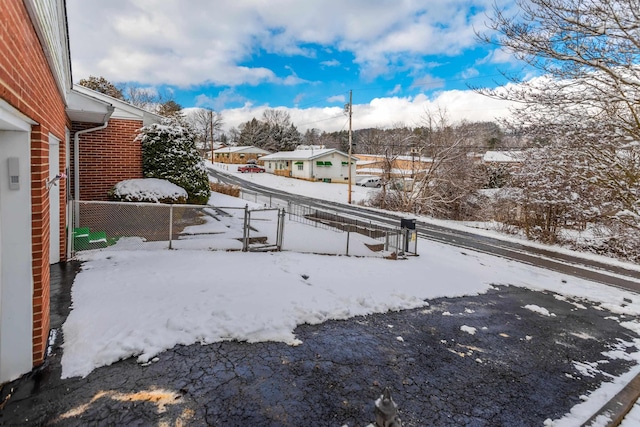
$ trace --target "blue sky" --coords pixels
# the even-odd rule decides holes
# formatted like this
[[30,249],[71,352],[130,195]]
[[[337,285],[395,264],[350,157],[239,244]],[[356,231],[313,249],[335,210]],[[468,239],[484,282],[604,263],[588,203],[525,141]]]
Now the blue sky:
[[468,85],[493,87],[504,82],[498,70],[517,72],[520,66],[506,53],[481,44],[476,39],[474,31],[486,31],[485,23],[494,0],[353,0],[349,1],[247,0],[109,0],[67,0],[73,74],[75,82],[90,75],[102,76],[116,83],[134,85],[171,94],[184,107],[210,107],[222,114],[228,129],[260,115],[265,108],[286,108],[299,128],[317,127],[324,130],[338,130],[345,122],[340,113],[348,98],[349,90],[353,91],[354,127],[387,127],[403,123],[414,126],[427,109],[445,108],[453,120],[488,120],[504,115],[507,106],[468,91]]

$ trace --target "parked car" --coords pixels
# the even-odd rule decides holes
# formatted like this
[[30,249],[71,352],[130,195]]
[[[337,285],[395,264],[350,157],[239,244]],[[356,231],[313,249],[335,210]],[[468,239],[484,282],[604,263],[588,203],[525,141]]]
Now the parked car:
[[367,177],[369,178],[364,178],[358,181],[357,181],[356,185],[362,186],[365,187],[373,187],[377,188],[381,187],[382,183],[380,178],[378,177]]
[[266,172],[264,168],[255,164],[247,164],[238,167],[238,171],[244,173],[261,173]]

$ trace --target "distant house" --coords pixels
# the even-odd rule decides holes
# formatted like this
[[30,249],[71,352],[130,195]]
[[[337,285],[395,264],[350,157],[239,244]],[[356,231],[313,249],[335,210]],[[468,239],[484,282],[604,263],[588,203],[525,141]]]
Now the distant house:
[[510,167],[517,167],[522,163],[523,151],[489,151],[485,152],[482,158],[482,163],[490,165],[502,165]]
[[292,177],[312,181],[339,182],[348,182],[349,168],[351,168],[352,179],[355,179],[356,169],[355,164],[358,159],[352,155],[350,163],[348,154],[335,149],[330,149],[312,146],[301,146],[293,151],[285,151],[263,156],[261,159],[267,172],[282,176]]
[[359,161],[356,163],[357,173],[361,175],[376,175],[381,176],[388,172],[391,177],[412,177],[430,168],[433,161],[433,159],[417,155],[413,156],[402,155],[389,158],[383,155],[365,154],[358,154]]
[[235,146],[233,147],[226,147],[214,150],[214,161],[219,163],[234,164],[242,164],[247,163],[248,160],[253,160],[258,161],[263,156],[270,154],[269,151],[253,146]]
[[[198,148],[198,150],[201,156],[205,159],[207,159],[213,162],[214,160],[212,150],[210,146],[210,142],[209,144],[208,142],[209,146],[208,148]],[[214,151],[220,149],[225,148],[226,146],[225,142],[219,141],[214,141],[213,145],[213,149]]]

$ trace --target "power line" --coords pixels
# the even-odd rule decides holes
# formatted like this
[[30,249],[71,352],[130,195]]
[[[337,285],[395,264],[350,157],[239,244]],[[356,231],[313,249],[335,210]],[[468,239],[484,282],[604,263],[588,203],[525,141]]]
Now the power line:
[[345,94],[348,94],[348,90],[347,92],[343,92],[339,93],[313,101],[308,102],[304,104],[296,106],[295,108],[304,108],[313,105],[318,104],[323,102],[327,102],[327,99],[330,98]]
[[[484,78],[502,77],[502,74],[493,74],[489,75],[482,75],[471,77],[453,79],[455,78],[449,78],[439,79],[429,84],[421,85],[411,85],[410,88],[417,88],[431,86],[436,87],[441,84],[445,85],[448,83],[458,82]],[[348,96],[349,91],[342,92],[339,92],[333,95],[321,98],[298,105],[294,107],[300,109],[326,102],[328,98],[343,95]],[[378,90],[385,90],[389,89],[385,86],[363,86],[352,90],[356,92],[368,92]]]
[[[434,81],[429,84],[421,85],[412,85],[408,87],[416,88],[428,86],[433,86],[435,87],[441,84],[445,85],[448,83],[458,82],[484,78],[488,78],[499,77],[503,74],[492,74],[490,75],[481,75],[472,77],[460,78],[455,79],[451,78],[438,79]],[[384,90],[388,88],[385,86],[366,86],[358,88],[352,90],[354,91],[363,92],[377,90]]]
[[339,118],[343,116],[342,114],[335,116],[317,120],[300,124],[296,124],[296,127],[304,126],[310,124],[331,120]]

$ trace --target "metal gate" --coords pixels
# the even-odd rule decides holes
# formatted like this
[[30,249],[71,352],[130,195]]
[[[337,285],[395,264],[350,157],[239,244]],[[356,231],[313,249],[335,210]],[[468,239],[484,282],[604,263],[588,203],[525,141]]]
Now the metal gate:
[[[243,240],[243,251],[281,251],[283,242],[285,213],[284,209],[275,208],[249,209],[247,204],[244,213]],[[256,235],[257,228],[253,226],[259,221],[272,221],[275,214],[276,216],[276,226],[274,239],[270,239],[268,236],[260,235]]]

